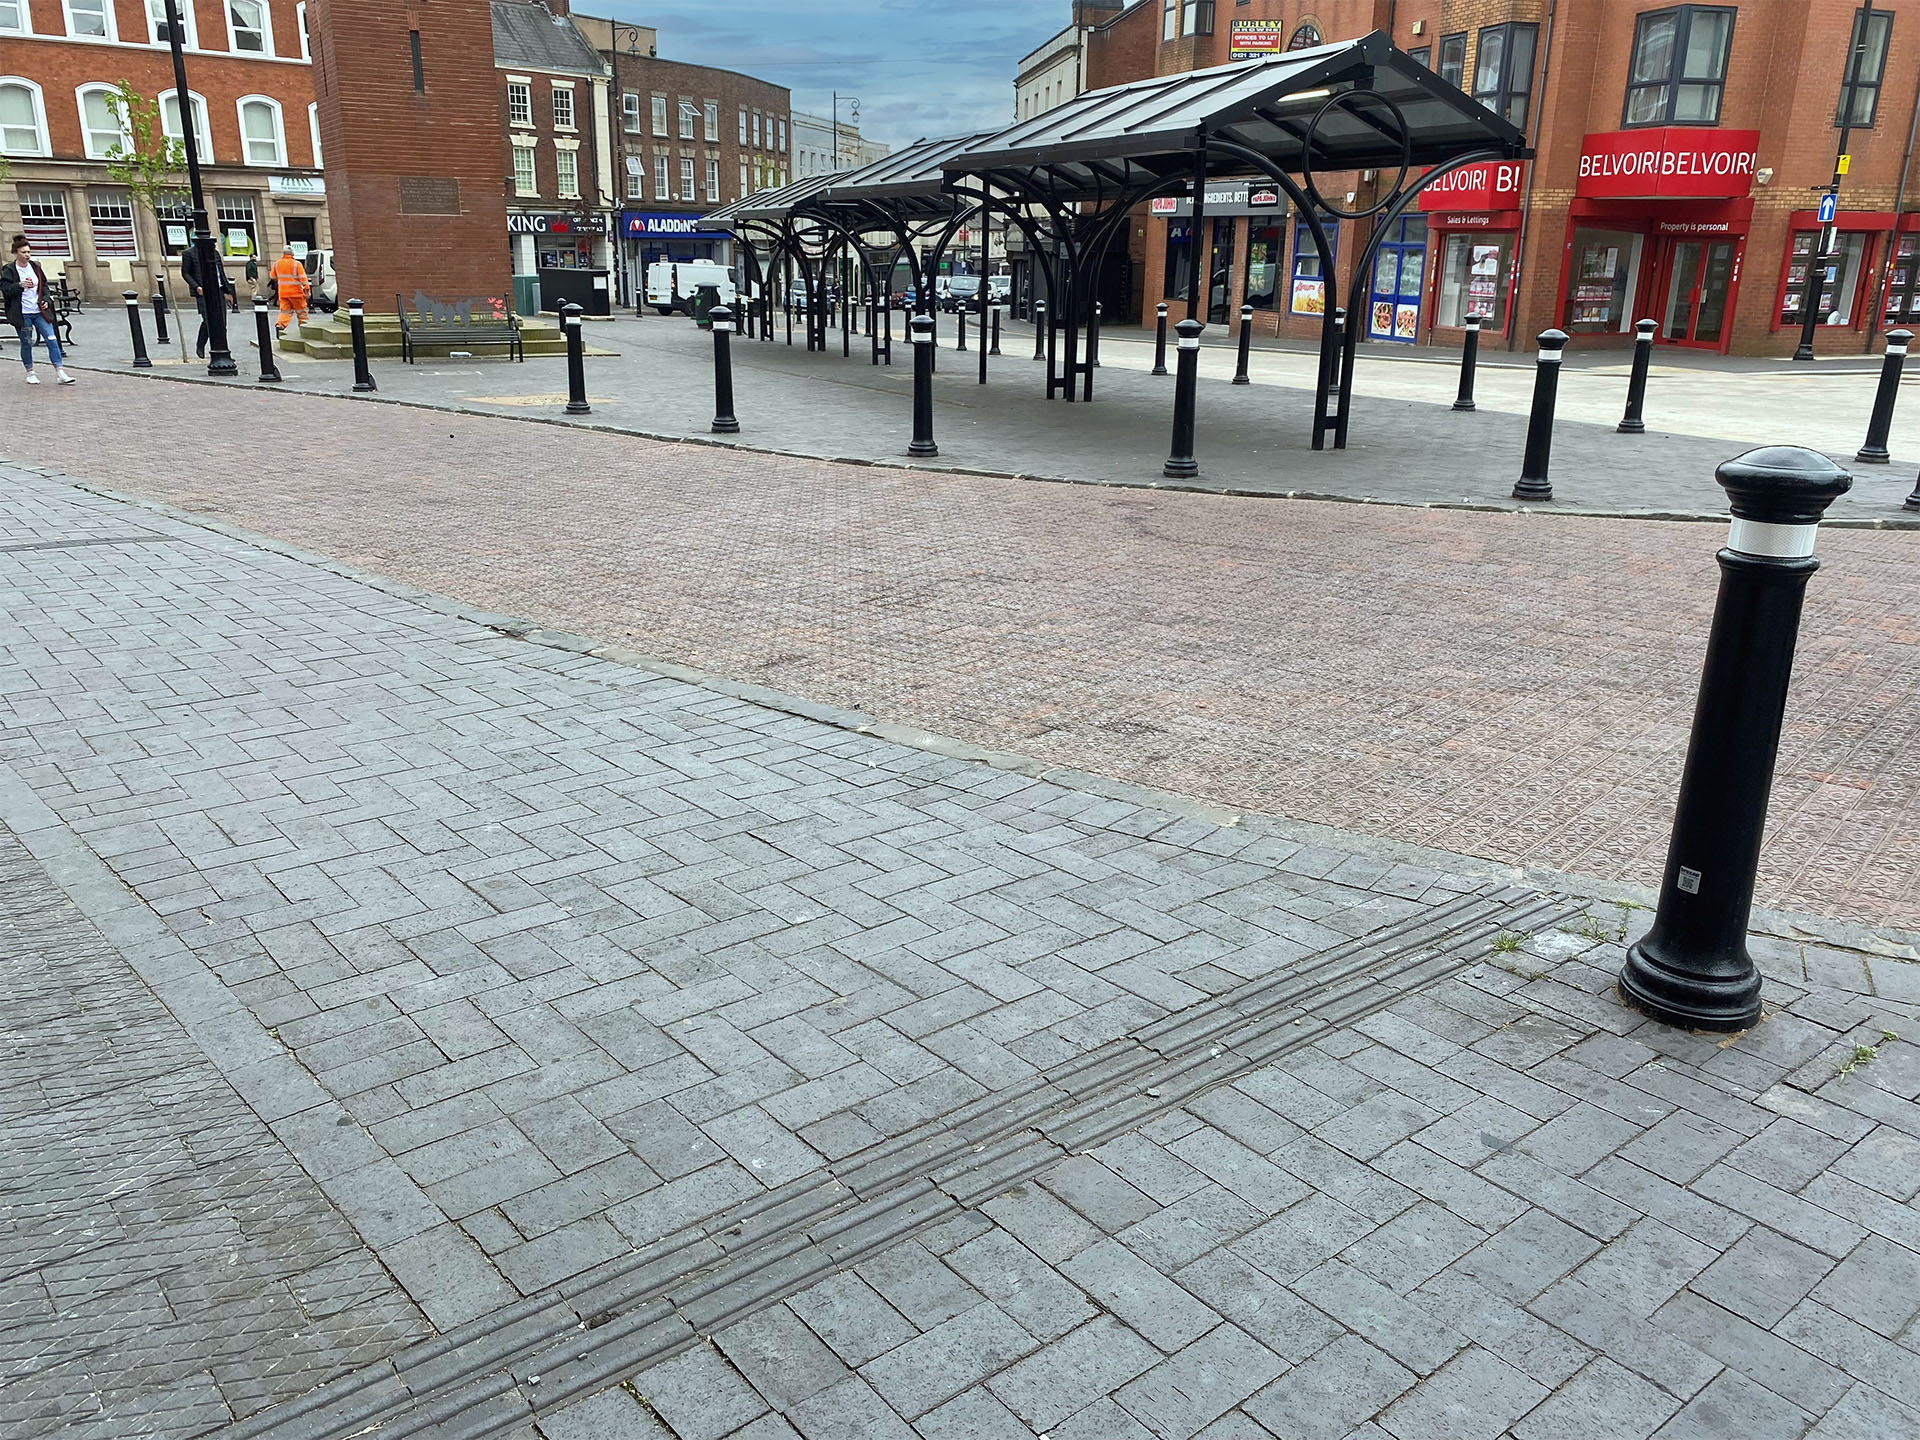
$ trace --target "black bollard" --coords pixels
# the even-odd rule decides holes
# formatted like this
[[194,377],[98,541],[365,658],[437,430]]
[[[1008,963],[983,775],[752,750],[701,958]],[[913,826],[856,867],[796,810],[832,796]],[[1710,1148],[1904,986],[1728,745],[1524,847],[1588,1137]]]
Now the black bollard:
[[1250,381],[1248,370],[1250,357],[1251,323],[1254,308],[1249,304],[1243,304],[1240,315],[1241,322],[1236,373],[1232,383],[1238,385],[1249,385]]
[[274,357],[271,312],[266,299],[257,296],[254,302],[257,344],[259,352],[259,380],[263,383],[281,383],[283,378],[279,371]]
[[1177,368],[1173,434],[1171,454],[1162,470],[1168,478],[1191,478],[1199,473],[1194,453],[1195,443],[1197,374],[1202,324],[1190,318],[1177,324]]
[[1103,305],[1097,301],[1093,307],[1093,316],[1087,332],[1087,357],[1086,364],[1089,369],[1100,368],[1099,353],[1100,338],[1103,326]]
[[710,317],[714,346],[714,362],[716,413],[710,429],[713,433],[734,434],[741,428],[734,412],[734,402],[731,354],[731,335],[734,329],[733,314],[730,308],[723,305],[711,310]]
[[1042,361],[1045,357],[1046,315],[1046,305],[1044,301],[1036,301],[1034,308],[1035,342],[1034,361]]
[[1167,338],[1169,306],[1166,302],[1160,302],[1157,307],[1155,362],[1151,374],[1155,376],[1163,376],[1169,373],[1166,363]]
[[133,353],[132,365],[136,368],[151,368],[152,363],[148,355],[142,326],[140,301],[137,292],[130,290],[122,293],[128,312]]
[[1917,478],[1914,492],[1909,495],[1904,503],[1904,508],[1909,510],[1920,511],[1920,478]]
[[1895,329],[1886,333],[1887,345],[1865,443],[1855,455],[1856,462],[1886,465],[1890,460],[1887,442],[1907,350],[1913,333],[1904,329]]
[[1477,313],[1466,316],[1461,358],[1459,386],[1456,399],[1452,408],[1457,411],[1473,411],[1477,408],[1474,397],[1478,348],[1483,317]]
[[935,345],[934,322],[929,315],[915,315],[909,325],[914,354],[913,434],[908,453],[917,457],[937,456],[939,452],[933,437],[933,353]]
[[569,301],[562,308],[562,323],[565,334],[569,392],[569,396],[564,413],[571,415],[591,414],[591,408],[587,400],[584,363],[583,308]]
[[1521,476],[1513,491],[1513,498],[1534,501],[1550,501],[1553,495],[1549,472],[1554,413],[1563,348],[1570,337],[1556,328],[1541,332],[1535,384]]
[[991,322],[991,348],[989,352],[992,356],[1000,356],[1002,352],[1000,348],[1001,322],[1002,306],[996,305],[992,308]]
[[157,288],[151,299],[155,323],[155,338],[158,345],[166,346],[170,343],[166,297],[163,288]]
[[957,311],[958,331],[956,349],[959,353],[964,353],[968,350],[967,339],[967,310],[963,307]]
[[357,299],[350,299],[347,303],[355,376],[352,386],[354,392],[371,392],[377,389],[369,368],[364,327],[364,310],[362,302]]
[[1625,1003],[1667,1024],[1718,1032],[1744,1030],[1761,1016],[1761,978],[1746,945],[1757,868],[1805,590],[1818,562],[1813,556],[1818,523],[1830,504],[1852,487],[1851,477],[1824,456],[1793,446],[1753,450],[1719,466],[1715,477],[1729,494],[1733,519],[1728,543],[1716,556],[1722,573],[1656,914],[1649,932],[1630,949],[1618,983]]
[[1646,389],[1655,335],[1658,329],[1658,321],[1646,317],[1636,323],[1636,340],[1625,413],[1617,429],[1618,433],[1640,434],[1645,432],[1643,413]]

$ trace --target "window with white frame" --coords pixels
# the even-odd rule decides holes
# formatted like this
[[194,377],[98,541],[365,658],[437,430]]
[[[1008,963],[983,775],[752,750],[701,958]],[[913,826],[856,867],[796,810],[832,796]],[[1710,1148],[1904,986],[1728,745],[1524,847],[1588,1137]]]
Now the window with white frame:
[[317,102],[309,104],[308,109],[311,149],[311,164],[315,169],[323,168],[322,151],[317,115]]
[[669,159],[664,155],[656,155],[655,160],[655,201],[668,201],[671,197],[671,189],[669,175]]
[[703,138],[709,142],[717,142],[720,138],[719,104],[709,100],[704,106],[703,114],[704,124]]
[[[153,45],[167,45],[171,42],[167,0],[146,0],[149,40]],[[191,0],[176,0],[176,10],[180,18],[182,47],[188,49],[197,48],[195,21]]]
[[742,106],[738,112],[738,144],[744,148],[748,143],[748,111]]
[[[755,111],[752,116],[751,132],[752,136],[752,145],[757,148],[761,147],[762,141],[762,117],[760,112]],[[769,120],[768,129],[771,130],[771,124]]]
[[507,86],[507,104],[509,123],[516,125],[532,125],[532,114],[530,82],[510,80]]
[[137,259],[137,247],[133,211],[128,191],[122,189],[92,190],[88,192],[89,220],[92,231],[94,252],[98,258]]
[[655,94],[651,96],[652,132],[655,137],[666,137],[668,133],[668,110],[667,97],[662,94]]
[[560,198],[575,199],[579,198],[578,166],[578,152],[569,148],[556,149],[556,165],[557,193]]
[[625,159],[626,181],[626,199],[635,201],[644,200],[644,161],[639,155],[627,155]]
[[749,162],[743,159],[739,163],[739,194],[742,199],[750,193],[748,185],[749,175]]
[[695,134],[694,125],[700,111],[688,97],[681,97],[679,104],[679,139],[693,139]]
[[66,32],[69,38],[96,38],[110,40],[116,39],[114,7],[110,0],[63,0],[66,22]]
[[271,98],[256,95],[243,97],[237,103],[244,161],[247,165],[276,167],[285,165],[285,148],[279,103]]
[[307,6],[304,0],[296,8],[296,27],[300,48],[301,59],[311,60],[310,39],[307,23]]
[[23,189],[19,191],[22,230],[37,258],[70,259],[73,253],[63,191],[47,189]]
[[778,141],[777,150],[781,153],[785,153],[787,149],[787,122],[783,119],[778,122]]
[[[190,92],[191,117],[195,134],[195,145],[200,163],[209,165],[213,163],[211,140],[204,97]],[[169,90],[160,94],[162,129],[166,137],[184,145],[184,132],[182,128],[177,92]]]
[[0,34],[11,33],[26,34],[31,30],[28,0],[0,0]]
[[0,154],[23,157],[40,157],[50,154],[40,88],[37,84],[19,77],[0,77]]
[[551,96],[552,102],[553,124],[556,129],[571,130],[575,128],[574,111],[574,94],[572,86],[558,82],[552,82]]
[[534,150],[535,140],[531,136],[512,136],[512,154],[515,194],[523,197],[538,195]]
[[115,113],[116,93],[113,87],[102,84],[91,84],[78,88],[77,99],[82,128],[84,152],[89,159],[113,159],[131,150],[131,137],[123,120]]
[[232,51],[265,55],[273,55],[270,12],[264,0],[225,0],[229,37],[229,47]]
[[706,163],[706,201],[710,204],[720,201],[720,165],[717,159],[709,158]]
[[637,134],[642,132],[640,97],[635,92],[625,92],[622,96],[622,112],[624,133]]
[[682,157],[680,164],[681,199],[685,202],[692,202],[696,200],[695,163],[692,157]]

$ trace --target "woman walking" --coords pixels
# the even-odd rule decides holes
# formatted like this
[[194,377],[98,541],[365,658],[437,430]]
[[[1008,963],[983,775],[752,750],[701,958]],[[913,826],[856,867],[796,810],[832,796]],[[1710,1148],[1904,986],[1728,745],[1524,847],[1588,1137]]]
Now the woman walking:
[[72,377],[66,372],[53,318],[54,314],[47,277],[41,267],[32,259],[30,244],[24,236],[14,236],[10,248],[11,262],[0,268],[0,299],[7,319],[19,333],[21,358],[29,385],[41,383],[34,370],[34,346],[37,337],[45,340],[58,384],[75,384]]

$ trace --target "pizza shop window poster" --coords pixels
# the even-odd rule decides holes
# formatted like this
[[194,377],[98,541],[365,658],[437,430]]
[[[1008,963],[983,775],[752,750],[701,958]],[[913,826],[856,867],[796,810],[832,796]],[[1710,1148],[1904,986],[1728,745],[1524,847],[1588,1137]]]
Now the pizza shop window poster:
[[[1326,313],[1326,279],[1311,228],[1303,221],[1297,221],[1295,227],[1290,312],[1295,315],[1320,316]],[[1330,218],[1321,222],[1329,241],[1329,248],[1337,254],[1337,223]]]

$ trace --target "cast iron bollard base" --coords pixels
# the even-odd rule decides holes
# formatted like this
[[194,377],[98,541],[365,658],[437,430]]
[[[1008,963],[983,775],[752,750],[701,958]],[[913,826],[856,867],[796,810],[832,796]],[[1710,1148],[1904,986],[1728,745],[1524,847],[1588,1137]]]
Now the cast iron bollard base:
[[733,379],[731,361],[731,335],[734,329],[732,310],[724,305],[715,308],[709,313],[713,337],[716,403],[716,413],[710,429],[713,433],[728,434],[739,433],[740,426],[734,412]]
[[130,290],[122,293],[128,313],[133,354],[132,365],[136,368],[151,368],[152,363],[147,351],[141,319],[140,299],[136,292]]
[[1645,432],[1643,410],[1654,340],[1659,323],[1650,317],[1636,322],[1636,340],[1625,413],[1617,429],[1617,433],[1638,434]]
[[989,352],[990,356],[1000,356],[1001,314],[1001,307],[996,305],[992,310],[991,329],[991,347]]
[[911,320],[910,331],[914,355],[913,434],[907,453],[917,457],[933,457],[939,453],[933,437],[933,410],[932,387],[935,340],[933,319],[927,315],[917,315]]
[[358,299],[349,299],[347,304],[355,377],[351,390],[361,393],[372,392],[377,389],[369,368],[365,339],[363,303]]
[[1157,307],[1155,361],[1151,374],[1155,376],[1164,376],[1169,373],[1166,362],[1167,337],[1169,308],[1167,302],[1160,302]]
[[1872,464],[1886,464],[1891,462],[1887,443],[1906,354],[1913,335],[1909,330],[1897,329],[1886,333],[1886,349],[1865,443],[1855,456],[1857,462]]
[[1910,510],[1920,511],[1920,479],[1917,479],[1914,491],[1905,500],[1903,508]]
[[1250,354],[1251,330],[1251,322],[1253,315],[1253,306],[1244,303],[1240,315],[1240,332],[1236,371],[1232,383],[1236,385],[1249,385],[1250,381],[1248,370]]
[[963,307],[957,311],[957,339],[956,350],[960,353],[966,353],[968,349],[967,338],[967,311]]
[[1513,490],[1513,499],[1546,502],[1553,497],[1549,471],[1554,412],[1563,350],[1569,338],[1566,332],[1550,328],[1539,336],[1540,349],[1521,477]]
[[1036,301],[1033,309],[1035,330],[1035,350],[1032,358],[1035,362],[1045,360],[1046,312],[1046,305],[1044,301]]
[[1727,546],[1717,554],[1722,574],[1656,915],[1648,934],[1630,948],[1618,982],[1624,1002],[1666,1024],[1719,1032],[1743,1030],[1760,1019],[1761,977],[1746,947],[1753,892],[1806,585],[1818,565],[1814,552],[1818,523],[1829,505],[1851,487],[1851,477],[1824,456],[1792,446],[1754,450],[1720,465],[1716,477],[1729,494],[1733,519]]
[[1197,373],[1201,334],[1205,326],[1196,320],[1188,319],[1178,323],[1176,393],[1171,453],[1162,471],[1167,478],[1192,478],[1200,472],[1194,455],[1195,445]]
[[163,289],[156,288],[151,300],[155,323],[155,338],[157,344],[164,346],[170,343],[166,297]]
[[254,303],[256,326],[256,340],[259,353],[259,380],[263,383],[281,383],[283,378],[277,368],[273,350],[273,340],[270,309],[264,297],[256,297]]
[[1479,341],[1483,317],[1476,313],[1465,317],[1458,392],[1452,408],[1457,411],[1473,411],[1477,408],[1474,396]]
[[587,398],[584,370],[583,308],[569,301],[561,310],[563,328],[565,335],[569,390],[569,396],[564,413],[572,415],[584,415],[592,412]]

